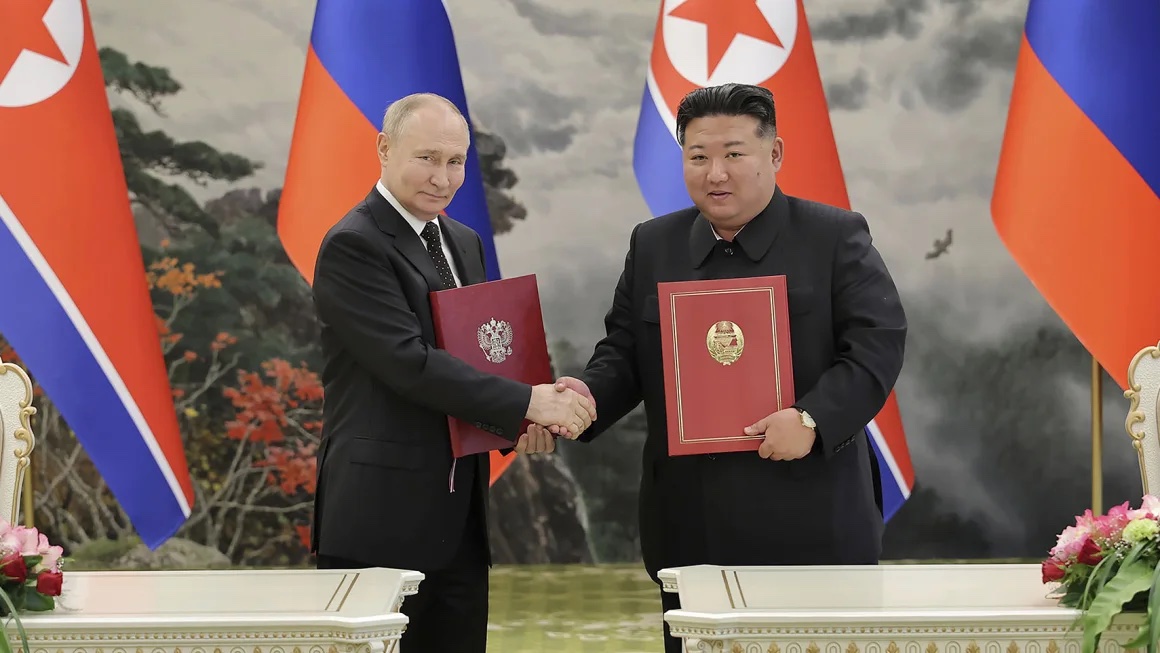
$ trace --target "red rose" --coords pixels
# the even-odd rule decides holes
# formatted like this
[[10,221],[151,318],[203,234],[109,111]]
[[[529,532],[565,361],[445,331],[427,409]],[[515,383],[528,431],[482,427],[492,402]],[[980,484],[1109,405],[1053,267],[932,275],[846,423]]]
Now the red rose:
[[1098,565],[1103,556],[1100,547],[1090,538],[1085,541],[1081,550],[1077,555],[1077,562],[1090,566],[1094,566]]
[[37,578],[36,589],[38,593],[48,596],[59,596],[62,590],[63,578],[62,572],[55,570],[41,572]]
[[1041,566],[1042,576],[1042,583],[1047,583],[1057,581],[1063,578],[1065,574],[1064,568],[1056,560],[1050,559],[1043,562]]
[[7,555],[0,559],[0,574],[17,583],[24,583],[28,575],[28,569],[23,557],[18,551]]

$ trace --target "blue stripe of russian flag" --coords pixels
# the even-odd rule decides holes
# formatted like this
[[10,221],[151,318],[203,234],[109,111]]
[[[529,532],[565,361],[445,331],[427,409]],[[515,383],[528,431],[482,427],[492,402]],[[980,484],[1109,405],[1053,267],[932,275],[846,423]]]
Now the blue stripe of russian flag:
[[[377,131],[388,104],[411,93],[432,92],[447,98],[470,120],[451,24],[443,3],[430,0],[318,0],[311,37],[311,46],[322,65],[348,98]],[[501,278],[478,157],[473,143],[468,154],[466,180],[447,210],[449,215],[474,229],[483,240],[489,279]]]
[[1160,24],[1160,3],[1155,0],[1074,0],[1061,7],[1059,0],[1031,0],[1024,30],[1028,43],[1052,78],[1138,172],[1156,195],[1160,196],[1160,42],[1156,37]]

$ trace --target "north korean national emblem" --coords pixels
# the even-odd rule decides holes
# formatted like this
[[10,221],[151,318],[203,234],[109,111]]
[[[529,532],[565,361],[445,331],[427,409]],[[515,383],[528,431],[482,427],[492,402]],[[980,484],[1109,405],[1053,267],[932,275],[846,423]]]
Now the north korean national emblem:
[[497,364],[502,363],[512,352],[510,345],[513,339],[513,331],[511,325],[507,322],[502,320],[498,321],[493,318],[489,321],[480,326],[477,332],[479,344],[489,362]]
[[715,323],[710,327],[706,337],[706,344],[710,354],[717,362],[723,365],[730,365],[741,357],[744,347],[744,336],[740,327],[732,321],[723,320]]

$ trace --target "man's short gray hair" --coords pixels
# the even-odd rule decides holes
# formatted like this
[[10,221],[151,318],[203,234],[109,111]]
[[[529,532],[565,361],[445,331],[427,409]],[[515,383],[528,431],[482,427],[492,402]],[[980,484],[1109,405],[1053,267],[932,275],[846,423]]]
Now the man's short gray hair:
[[418,109],[433,103],[442,104],[448,108],[464,122],[465,129],[468,129],[467,120],[453,102],[437,94],[431,93],[415,93],[399,99],[389,105],[384,114],[381,130],[392,141],[398,140],[405,126],[407,119]]

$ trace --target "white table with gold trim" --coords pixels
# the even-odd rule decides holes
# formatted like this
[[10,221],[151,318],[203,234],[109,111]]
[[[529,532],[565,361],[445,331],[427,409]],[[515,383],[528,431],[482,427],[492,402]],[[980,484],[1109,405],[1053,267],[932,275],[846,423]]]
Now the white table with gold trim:
[[[686,651],[701,653],[1079,653],[1083,630],[1074,627],[1079,612],[1061,607],[1049,595],[1053,588],[1042,584],[1038,564],[888,564],[852,567],[740,567],[694,566],[660,571],[663,590],[680,593],[681,609],[667,612],[664,617],[675,637],[684,639]],[[1134,636],[1143,616],[1129,614],[1114,621],[1101,642],[1101,652],[1115,653]]]
[[[418,572],[388,569],[331,570],[260,570],[152,571],[66,571],[63,592],[54,611],[21,615],[32,653],[388,653],[397,649],[396,644],[407,624],[407,617],[399,612],[403,599],[415,593],[424,576]],[[15,651],[20,644],[14,622],[6,629]]]

